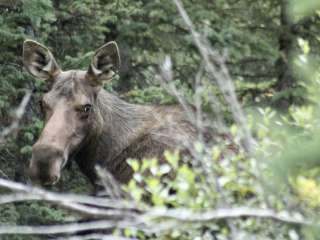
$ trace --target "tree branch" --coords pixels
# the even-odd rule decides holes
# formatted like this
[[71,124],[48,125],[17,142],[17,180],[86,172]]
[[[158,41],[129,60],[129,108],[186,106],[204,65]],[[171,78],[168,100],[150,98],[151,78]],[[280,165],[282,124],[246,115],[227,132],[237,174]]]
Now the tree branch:
[[2,143],[6,140],[4,139],[13,132],[17,130],[19,127],[20,122],[25,112],[27,106],[31,98],[32,93],[31,92],[30,90],[27,90],[19,106],[15,112],[15,118],[11,125],[3,129],[1,133],[0,131],[0,143]]
[[[38,226],[20,226],[0,225],[0,234],[55,234],[68,233],[91,230],[104,230],[108,228],[117,228],[121,229],[128,228],[132,228],[147,232],[156,233],[156,232],[178,228],[184,224],[197,223],[206,223],[223,220],[236,219],[246,217],[264,219],[269,219],[283,223],[292,225],[315,226],[319,225],[305,219],[300,213],[294,213],[284,212],[278,213],[271,209],[261,209],[244,207],[232,208],[209,209],[202,212],[197,212],[186,209],[175,209],[153,208],[140,209],[129,207],[118,199],[115,201],[108,199],[78,195],[60,194],[51,192],[0,178],[0,186],[18,192],[0,196],[0,204],[22,201],[37,200],[41,200],[53,202],[60,206],[70,209],[77,213],[90,215],[92,217],[98,217],[102,220],[93,220],[82,223],[67,223],[62,225]],[[108,209],[101,208],[101,206],[108,207]]]
[[0,196],[0,204],[4,204],[8,203],[25,201],[36,200],[41,200],[56,203],[56,204],[73,211],[84,215],[88,215],[94,217],[117,217],[122,218],[127,217],[131,217],[135,216],[135,203],[126,201],[119,199],[113,200],[105,198],[94,197],[70,194],[60,194],[47,191],[40,188],[29,186],[23,184],[0,178],[0,186],[17,192],[19,193],[9,194]]
[[[245,117],[240,105],[235,94],[234,87],[232,82],[228,71],[225,65],[225,59],[216,52],[212,50],[208,41],[204,36],[202,36],[196,31],[192,22],[184,8],[180,0],[173,0],[183,20],[192,36],[193,40],[201,55],[204,61],[206,69],[210,75],[217,83],[221,91],[231,110],[233,117],[235,121],[238,125],[241,130],[242,135],[244,144],[243,145],[245,150],[250,153],[253,153],[256,143],[251,134],[247,126]],[[214,63],[212,63],[212,59],[214,59]]]
[[291,214],[287,212],[278,213],[271,209],[262,209],[243,207],[239,207],[237,208],[230,208],[210,210],[200,213],[196,213],[187,209],[181,209],[167,210],[159,209],[149,213],[148,217],[149,217],[153,220],[168,219],[166,220],[173,219],[179,221],[179,222],[190,223],[210,222],[219,220],[241,218],[245,217],[249,217],[263,219],[270,219],[281,222],[286,224],[301,225],[310,226],[314,226],[319,225],[305,219],[300,213]]

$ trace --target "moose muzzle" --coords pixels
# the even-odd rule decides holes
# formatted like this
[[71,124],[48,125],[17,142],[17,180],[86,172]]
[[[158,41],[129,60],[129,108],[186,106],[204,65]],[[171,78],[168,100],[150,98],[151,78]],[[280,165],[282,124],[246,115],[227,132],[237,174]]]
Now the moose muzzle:
[[35,144],[33,147],[32,156],[29,167],[29,175],[32,181],[32,182],[47,186],[48,185],[54,185],[59,180],[60,176],[61,169],[65,161],[63,151],[52,147],[53,146],[39,145]]

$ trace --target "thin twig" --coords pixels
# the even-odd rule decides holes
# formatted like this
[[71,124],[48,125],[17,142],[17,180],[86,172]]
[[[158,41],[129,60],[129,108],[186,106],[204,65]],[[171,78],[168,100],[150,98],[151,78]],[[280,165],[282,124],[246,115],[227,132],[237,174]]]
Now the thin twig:
[[27,90],[19,106],[15,112],[15,118],[11,125],[3,129],[1,133],[0,131],[0,143],[2,143],[6,140],[4,139],[13,132],[16,131],[19,127],[20,122],[25,112],[27,106],[31,98],[32,93],[30,92],[32,91]]
[[[244,141],[244,147],[249,153],[253,153],[256,144],[247,126],[245,118],[240,105],[235,94],[234,87],[229,74],[225,65],[222,57],[213,51],[212,51],[210,46],[207,40],[197,32],[196,32],[194,27],[180,0],[173,0],[176,5],[181,16],[189,30],[193,38],[194,42],[198,49],[205,63],[206,70],[207,70],[212,78],[213,76],[231,109],[232,114],[236,122],[240,128],[242,132]],[[211,61],[212,56],[215,56],[215,60],[217,61],[219,67],[219,71]]]
[[125,194],[122,190],[120,185],[114,178],[111,173],[104,169],[98,166],[96,166],[95,169],[100,180],[99,184],[100,183],[101,183],[104,189],[105,193],[100,193],[102,194],[106,194],[109,198],[116,199],[121,199]]

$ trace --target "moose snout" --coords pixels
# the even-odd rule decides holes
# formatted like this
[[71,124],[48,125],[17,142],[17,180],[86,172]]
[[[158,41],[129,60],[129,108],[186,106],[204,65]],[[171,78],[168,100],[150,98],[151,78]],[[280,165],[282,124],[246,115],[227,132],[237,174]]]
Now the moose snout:
[[63,151],[49,146],[37,145],[37,144],[33,146],[32,152],[32,156],[29,167],[28,172],[32,182],[41,184],[42,185],[52,185],[59,181],[60,175],[61,166],[63,162]]

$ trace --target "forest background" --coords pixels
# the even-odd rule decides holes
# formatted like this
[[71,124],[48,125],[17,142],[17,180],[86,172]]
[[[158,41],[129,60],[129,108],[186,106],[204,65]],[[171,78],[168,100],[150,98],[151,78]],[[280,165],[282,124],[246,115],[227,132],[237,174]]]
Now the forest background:
[[[317,220],[316,212],[320,206],[319,136],[320,44],[320,5],[318,1],[280,0],[183,0],[183,4],[198,33],[207,39],[211,47],[220,54],[234,84],[237,97],[245,113],[248,128],[257,142],[257,153],[248,157],[243,153],[234,157],[228,162],[221,164],[216,160],[220,185],[218,190],[202,200],[202,207],[214,199],[209,205],[217,203],[222,191],[229,206],[240,206],[245,203],[251,206],[268,206],[278,211],[296,210],[309,219]],[[15,111],[28,90],[32,90],[32,96],[18,130],[2,141],[0,147],[0,177],[20,182],[26,182],[25,166],[30,158],[31,148],[43,126],[38,100],[44,90],[42,82],[33,78],[22,68],[22,44],[25,39],[33,39],[47,46],[52,50],[62,69],[87,69],[94,50],[108,41],[116,41],[119,46],[122,63],[119,75],[104,87],[108,90],[115,93],[129,102],[143,104],[177,104],[177,99],[166,91],[159,80],[161,65],[170,55],[173,77],[172,82],[183,94],[188,102],[193,103],[199,76],[199,69],[203,68],[204,61],[185,22],[178,11],[174,0],[116,0],[112,1],[100,0],[7,0],[0,3],[0,133],[15,119]],[[316,239],[319,229],[278,223],[264,224],[262,220],[243,219],[230,225],[224,221],[190,230],[179,230],[166,233],[172,239],[192,239],[196,237],[212,239],[230,239],[232,235],[242,239],[255,236],[259,239]],[[60,223],[69,219],[65,211],[44,203],[33,202],[0,205],[0,222],[15,225]],[[217,85],[210,81],[210,72],[203,70],[200,77],[204,79],[206,91],[201,91],[202,109],[212,116],[208,92],[212,91],[219,100],[222,116],[230,132],[236,136],[238,130],[230,109]],[[61,192],[90,193],[92,189],[75,164],[71,164],[64,172],[63,179],[53,190]],[[194,189],[179,196],[179,200],[175,199],[175,205],[198,209],[198,205],[189,205]],[[250,172],[264,172],[264,186]],[[169,199],[154,199],[153,205],[165,206]],[[263,161],[262,169],[256,170],[251,160]],[[28,239],[17,235],[7,235],[2,239]],[[131,192],[138,191],[138,185],[130,184]],[[136,236],[137,232],[127,231],[126,236]],[[184,168],[188,177],[192,176],[192,170]],[[155,196],[160,194],[157,189],[149,189]],[[276,185],[271,179],[278,179]],[[30,239],[40,239],[30,235]]]

